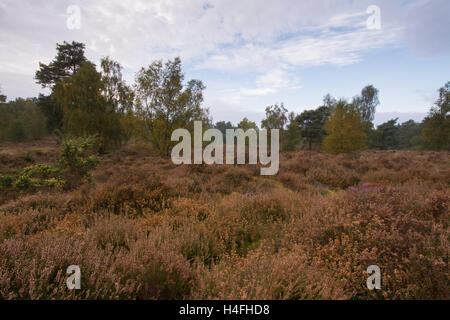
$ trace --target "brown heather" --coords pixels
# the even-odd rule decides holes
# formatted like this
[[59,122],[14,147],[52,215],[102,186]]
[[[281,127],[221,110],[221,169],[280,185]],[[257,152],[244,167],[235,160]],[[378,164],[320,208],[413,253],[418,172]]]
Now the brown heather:
[[[169,159],[156,157],[139,145],[128,145],[113,154],[104,157],[93,175],[93,181],[70,191],[45,190],[30,192],[0,189],[0,298],[5,299],[450,299],[449,245],[450,153],[399,151],[366,151],[349,155],[328,155],[316,152],[294,152],[281,154],[279,175],[272,177],[261,177],[257,166],[174,166]],[[34,144],[0,145],[0,173],[8,174],[31,163],[49,163],[58,155],[58,146],[49,140]],[[366,288],[367,267],[373,264],[380,266],[382,274],[382,290],[370,291]],[[81,290],[67,290],[65,270],[70,265],[79,265],[82,273]]]

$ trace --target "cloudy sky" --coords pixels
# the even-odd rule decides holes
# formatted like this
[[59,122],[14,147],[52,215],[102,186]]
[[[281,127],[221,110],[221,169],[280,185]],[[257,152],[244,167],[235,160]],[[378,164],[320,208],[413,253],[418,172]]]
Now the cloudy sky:
[[[55,55],[55,44],[65,41],[80,41],[87,45],[86,56],[96,64],[103,56],[109,56],[123,64],[126,81],[132,85],[135,72],[155,60],[181,57],[187,79],[201,79],[205,84],[205,107],[209,108],[214,121],[227,120],[236,123],[245,116],[259,123],[263,117],[265,106],[283,102],[290,111],[299,112],[319,106],[325,94],[350,98],[358,93],[366,84],[372,84],[381,91],[376,123],[397,116],[404,121],[413,118],[420,121],[437,97],[436,90],[450,80],[450,1],[446,0],[307,0],[104,0],[92,1],[0,0],[0,90],[10,98],[34,96],[43,91],[32,79],[40,61],[47,64]],[[80,18],[78,25],[77,10]]]

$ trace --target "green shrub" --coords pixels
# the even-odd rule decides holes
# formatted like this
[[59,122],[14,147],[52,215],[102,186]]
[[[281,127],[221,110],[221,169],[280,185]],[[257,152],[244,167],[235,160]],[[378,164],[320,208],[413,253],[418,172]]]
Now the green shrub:
[[0,176],[0,188],[4,189],[13,187],[20,190],[26,190],[44,187],[55,188],[72,188],[77,186],[84,181],[91,181],[90,171],[96,167],[99,162],[96,156],[91,153],[96,142],[94,138],[89,138],[85,138],[67,139],[62,142],[62,150],[60,154],[60,158],[58,163],[54,165],[44,164],[40,164],[29,166],[21,170],[16,177],[6,176]]
[[13,177],[6,175],[0,175],[0,187],[5,188],[11,187],[13,182]]
[[98,158],[92,153],[97,140],[93,137],[89,137],[87,138],[73,138],[65,139],[62,143],[62,150],[60,154],[59,165],[62,177],[66,180],[67,187],[74,187],[80,184],[84,180],[91,181],[91,176],[89,172],[97,166],[99,162]]
[[17,142],[20,141],[24,141],[26,137],[26,131],[24,123],[20,120],[18,119],[14,121],[13,121],[10,127],[10,139]]

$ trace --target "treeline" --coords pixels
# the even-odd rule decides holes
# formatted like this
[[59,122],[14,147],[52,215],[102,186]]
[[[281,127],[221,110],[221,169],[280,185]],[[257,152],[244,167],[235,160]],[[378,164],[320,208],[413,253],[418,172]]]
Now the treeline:
[[24,99],[20,98],[6,103],[6,96],[0,94],[0,140],[21,141],[41,138],[47,134],[46,119],[37,105],[36,100],[32,98]]
[[[341,153],[350,152],[366,148],[378,150],[392,150],[396,149],[411,150],[431,149],[438,150],[450,150],[450,119],[449,115],[450,87],[450,81],[439,90],[439,97],[426,118],[420,123],[410,120],[399,125],[398,118],[390,120],[375,127],[373,123],[376,109],[379,103],[378,90],[370,84],[361,90],[361,94],[353,97],[351,101],[343,99],[338,100],[327,94],[323,100],[323,104],[315,109],[303,111],[299,114],[289,113],[283,104],[266,107],[266,117],[261,123],[261,127],[267,129],[279,129],[281,133],[281,145],[283,150],[292,151],[300,148],[322,150],[332,153]],[[235,128],[231,122],[216,122],[215,127],[225,133],[225,130]],[[238,128],[257,128],[256,124],[245,118],[235,127]]]
[[[140,139],[148,142],[162,155],[168,155],[174,143],[170,141],[171,133],[178,128],[193,129],[194,120],[201,120],[205,129],[214,127],[225,133],[227,129],[240,128],[244,130],[253,129],[258,130],[257,124],[245,118],[235,126],[229,122],[220,121],[213,125],[208,110],[202,107],[204,84],[199,80],[184,81],[180,58],[165,62],[156,61],[136,72],[134,85],[128,86],[123,79],[121,64],[108,58],[101,59],[100,72],[94,63],[88,61],[84,54],[85,45],[77,42],[56,45],[57,55],[49,64],[40,63],[35,75],[36,82],[51,92],[47,95],[40,94],[37,99],[19,99],[6,103],[6,97],[0,94],[0,139],[16,141],[39,138],[48,133],[64,137],[79,137],[96,136],[100,150],[114,149],[130,139]],[[265,119],[261,123],[261,129],[280,129],[282,150],[295,150],[299,148],[318,149],[333,153],[350,152],[365,148],[386,150],[395,149],[423,149],[450,150],[450,120],[449,116],[450,82],[439,90],[439,98],[422,123],[417,123],[411,120],[401,124],[397,123],[398,119],[393,119],[374,128],[373,121],[378,103],[378,90],[371,85],[366,86],[361,93],[350,100],[336,99],[329,95],[324,96],[323,104],[315,109],[305,111],[299,114],[289,113],[283,104],[267,106]]]

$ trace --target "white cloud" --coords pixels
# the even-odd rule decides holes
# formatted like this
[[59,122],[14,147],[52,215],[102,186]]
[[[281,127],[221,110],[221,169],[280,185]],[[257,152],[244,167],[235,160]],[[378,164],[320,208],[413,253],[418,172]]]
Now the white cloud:
[[240,90],[240,93],[244,95],[257,96],[263,96],[275,93],[283,89],[286,90],[298,89],[301,88],[300,81],[299,77],[281,68],[279,69],[269,70],[268,72],[264,73],[256,78],[256,88],[245,88]]

